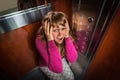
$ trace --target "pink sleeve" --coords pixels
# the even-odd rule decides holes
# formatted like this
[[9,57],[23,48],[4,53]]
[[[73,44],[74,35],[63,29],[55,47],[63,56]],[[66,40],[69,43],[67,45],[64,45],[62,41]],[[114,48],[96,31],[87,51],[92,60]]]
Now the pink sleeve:
[[35,45],[36,43],[36,47],[39,53],[43,58],[45,61],[47,65],[50,70],[56,73],[61,73],[62,71],[62,61],[59,50],[58,50],[56,45],[54,41],[52,40],[47,43],[49,44],[47,44],[44,42],[40,40],[39,36],[36,37]]
[[66,52],[66,57],[69,62],[74,63],[77,59],[78,55],[75,47],[71,39],[70,38],[70,37],[66,38],[65,39],[66,46],[65,44]]

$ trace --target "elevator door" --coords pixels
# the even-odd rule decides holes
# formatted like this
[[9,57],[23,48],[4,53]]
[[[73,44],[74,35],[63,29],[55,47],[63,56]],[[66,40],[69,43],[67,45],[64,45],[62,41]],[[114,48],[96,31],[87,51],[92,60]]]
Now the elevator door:
[[[111,23],[112,18],[114,15],[118,5],[119,5],[119,1],[115,0],[74,0],[73,3],[72,7],[73,11],[72,24],[74,28],[75,26],[76,30],[76,37],[77,37],[76,41],[78,48],[77,46],[78,50],[77,48],[79,56],[77,63],[78,61],[79,66],[81,66],[82,72],[78,74],[77,79],[77,80],[82,79],[84,79],[84,77],[90,64],[92,60],[96,54],[95,54],[97,49],[98,49],[100,43],[104,36],[104,34],[109,27],[110,21]],[[75,73],[77,74],[77,70]],[[98,68],[99,70],[99,67]]]

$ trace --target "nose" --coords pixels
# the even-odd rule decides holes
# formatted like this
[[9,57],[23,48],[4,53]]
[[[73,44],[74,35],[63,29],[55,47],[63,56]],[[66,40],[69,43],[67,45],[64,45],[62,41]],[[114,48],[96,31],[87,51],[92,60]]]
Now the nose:
[[62,36],[63,35],[62,30],[59,30],[58,36]]

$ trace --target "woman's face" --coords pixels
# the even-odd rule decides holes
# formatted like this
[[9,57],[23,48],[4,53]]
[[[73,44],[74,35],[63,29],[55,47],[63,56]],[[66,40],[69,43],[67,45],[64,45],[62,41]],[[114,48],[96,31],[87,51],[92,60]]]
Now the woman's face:
[[66,33],[66,27],[62,25],[59,25],[54,27],[52,32],[54,39],[57,44],[62,44],[64,40]]

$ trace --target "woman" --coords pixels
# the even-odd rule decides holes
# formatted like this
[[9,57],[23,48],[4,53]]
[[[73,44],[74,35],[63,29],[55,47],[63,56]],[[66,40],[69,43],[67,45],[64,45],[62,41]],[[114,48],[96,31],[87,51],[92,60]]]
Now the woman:
[[74,63],[77,59],[78,56],[77,53],[76,49],[73,43],[73,39],[70,33],[70,29],[67,18],[65,14],[61,12],[56,12],[50,11],[52,12],[48,12],[48,14],[44,17],[42,21],[42,25],[37,33],[36,40],[35,39],[36,47],[41,57],[39,60],[39,65],[41,69],[50,79],[51,80],[74,80],[74,76],[73,73],[68,65]]

